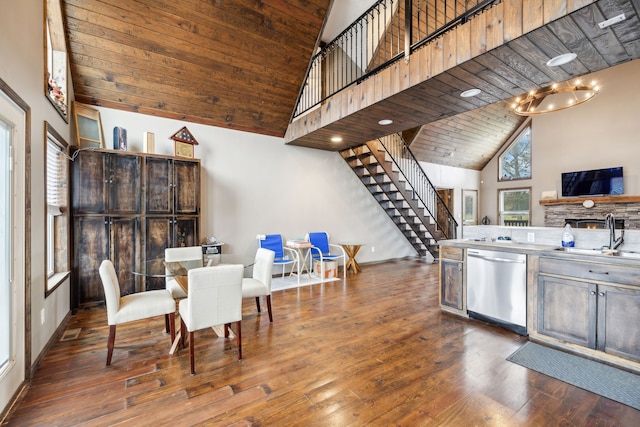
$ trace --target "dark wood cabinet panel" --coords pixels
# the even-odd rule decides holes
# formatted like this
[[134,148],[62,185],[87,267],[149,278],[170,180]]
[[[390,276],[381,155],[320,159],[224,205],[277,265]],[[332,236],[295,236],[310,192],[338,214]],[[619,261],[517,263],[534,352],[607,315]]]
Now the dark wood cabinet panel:
[[540,275],[538,285],[538,332],[569,342],[592,348],[596,346],[596,285],[568,279],[544,276]]
[[179,217],[174,220],[174,238],[173,243],[174,247],[178,247],[195,246],[201,244],[198,240],[198,217],[188,216],[190,217]]
[[110,218],[109,222],[110,230],[110,257],[113,261],[118,278],[121,290],[121,295],[128,295],[140,291],[140,276],[133,275],[132,271],[140,271],[141,265],[141,241],[140,218],[137,217],[133,218]]
[[[150,260],[152,259],[163,258],[165,249],[169,247],[181,247],[198,245],[198,217],[146,217],[146,232],[145,247],[146,259]],[[150,278],[146,280],[145,290],[160,289],[165,289],[165,280],[162,278]]]
[[199,245],[200,181],[200,162],[196,160],[178,160],[172,157],[102,150],[80,152],[74,163],[72,208],[74,229],[73,243],[74,247],[73,271],[72,308],[104,302],[104,294],[98,271],[101,261],[108,258],[113,261],[121,287],[121,294],[125,295],[149,289],[164,289],[165,279],[148,280],[131,272],[144,270],[146,260],[163,257],[165,248],[170,247]]
[[640,291],[613,286],[601,285],[598,288],[598,349],[614,355],[623,357],[640,362],[640,340],[636,331],[640,322]]
[[138,155],[113,154],[109,156],[109,175],[108,179],[109,183],[109,212],[116,214],[136,214],[141,212],[141,157]]
[[73,272],[74,290],[77,297],[75,301],[80,305],[92,302],[104,301],[104,293],[98,269],[102,260],[109,258],[109,229],[108,218],[100,216],[77,217],[74,221],[74,265]]
[[73,209],[76,214],[136,214],[141,212],[141,160],[140,155],[107,153],[99,151],[81,151],[75,161],[73,172]]
[[461,261],[442,260],[441,269],[441,304],[460,310],[463,310],[463,270]]
[[72,203],[74,212],[79,213],[104,213],[108,212],[106,195],[108,183],[107,172],[107,168],[104,164],[106,157],[103,152],[93,151],[82,151],[78,155],[73,165],[73,180]]
[[199,213],[200,199],[200,169],[198,163],[174,160],[174,181],[175,213],[180,215],[189,214],[195,214]]
[[172,160],[168,158],[156,157],[146,157],[145,162],[146,188],[146,214],[163,214],[167,215],[172,214],[173,210],[172,171]]
[[102,261],[106,259],[112,259],[119,281],[122,296],[140,291],[140,279],[131,273],[134,269],[139,268],[141,260],[140,253],[140,219],[136,217],[126,218],[95,216],[77,217],[74,223],[74,281],[79,305],[104,301],[104,292],[98,270]]
[[464,250],[460,248],[456,248],[440,246],[440,290],[439,295],[441,308],[457,314],[466,315],[464,288]]
[[635,328],[640,322],[640,287],[635,286],[638,267],[549,258],[541,258],[538,280],[538,333],[620,357],[637,361],[640,360],[640,344]]

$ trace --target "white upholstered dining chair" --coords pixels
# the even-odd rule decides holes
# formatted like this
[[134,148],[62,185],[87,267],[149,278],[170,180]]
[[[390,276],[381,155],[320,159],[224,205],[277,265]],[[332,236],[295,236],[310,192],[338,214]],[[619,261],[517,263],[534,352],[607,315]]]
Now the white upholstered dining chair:
[[265,295],[266,299],[268,312],[270,322],[273,322],[271,299],[271,288],[272,274],[275,252],[271,250],[263,248],[258,248],[256,253],[252,276],[251,278],[242,278],[242,298],[249,298],[255,297],[258,312],[261,312],[260,305],[260,297]]
[[167,332],[170,332],[172,344],[175,337],[175,301],[167,290],[154,290],[136,293],[121,297],[118,279],[113,263],[109,260],[103,260],[99,268],[99,272],[104,289],[109,329],[109,334],[107,348],[107,367],[111,364],[117,325],[138,320],[164,315]]
[[185,337],[188,331],[190,362],[190,374],[195,375],[195,356],[194,331],[200,330],[218,325],[224,325],[225,339],[229,336],[228,329],[232,321],[236,323],[236,334],[238,354],[238,360],[242,360],[241,333],[242,307],[242,282],[244,266],[240,264],[195,268],[188,271],[189,292],[187,298],[181,300],[178,305],[181,322],[181,342],[183,347]]

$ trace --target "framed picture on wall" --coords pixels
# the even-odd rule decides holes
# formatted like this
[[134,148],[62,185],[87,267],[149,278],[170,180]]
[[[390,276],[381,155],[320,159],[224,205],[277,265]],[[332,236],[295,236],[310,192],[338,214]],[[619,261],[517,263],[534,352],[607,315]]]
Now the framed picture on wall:
[[462,207],[463,217],[462,219],[463,225],[478,225],[477,202],[477,190],[462,190]]
[[105,148],[103,133],[100,115],[99,111],[85,105],[74,102],[73,104],[76,133],[76,145],[82,148]]

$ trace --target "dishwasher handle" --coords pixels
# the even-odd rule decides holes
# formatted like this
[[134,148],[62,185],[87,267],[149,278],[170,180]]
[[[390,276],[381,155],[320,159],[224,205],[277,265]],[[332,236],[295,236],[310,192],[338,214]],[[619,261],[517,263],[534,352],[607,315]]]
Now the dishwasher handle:
[[513,263],[519,264],[523,264],[527,261],[524,260],[495,257],[489,257],[474,253],[468,251],[467,256],[470,257],[477,258],[492,262]]

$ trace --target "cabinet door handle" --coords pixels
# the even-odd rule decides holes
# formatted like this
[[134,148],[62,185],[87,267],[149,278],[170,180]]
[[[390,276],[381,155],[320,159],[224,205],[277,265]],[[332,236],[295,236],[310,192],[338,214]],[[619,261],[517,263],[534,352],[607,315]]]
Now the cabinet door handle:
[[600,274],[608,275],[609,273],[608,271],[606,272],[595,271],[590,269],[589,268],[589,273]]
[[605,296],[605,293],[603,292],[598,292],[598,296],[603,297]]
[[463,266],[462,263],[458,263],[458,271],[462,271],[463,270]]
[[596,295],[596,291],[590,291],[590,295]]

